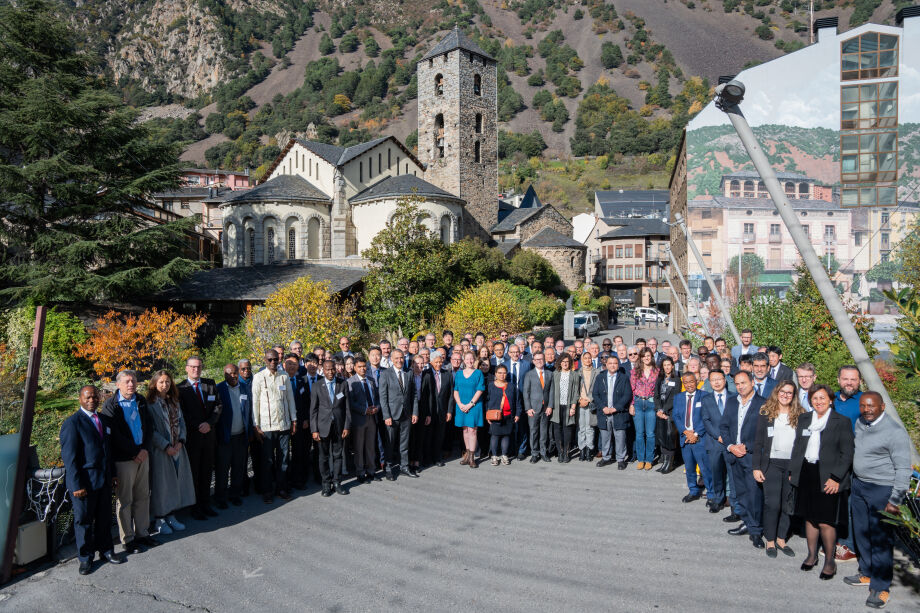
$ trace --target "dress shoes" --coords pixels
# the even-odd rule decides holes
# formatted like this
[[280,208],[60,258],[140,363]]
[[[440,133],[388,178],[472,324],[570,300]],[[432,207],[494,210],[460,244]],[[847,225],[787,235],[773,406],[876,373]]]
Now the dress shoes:
[[125,554],[126,553],[135,553],[141,550],[140,544],[135,540],[130,540],[123,544]]
[[818,561],[818,557],[816,554],[814,563],[808,563],[807,561],[808,557],[801,565],[799,570],[806,571],[811,571],[816,565]]
[[340,483],[335,483],[334,485],[334,489],[337,494],[344,495],[348,495],[349,493],[347,489]]
[[517,460],[519,461],[523,461],[526,459],[526,455],[524,454],[518,454],[517,456]]
[[532,455],[530,459],[530,463],[534,464],[540,461],[540,456],[536,455]]
[[820,580],[826,580],[824,581],[831,580],[836,574],[837,569],[836,565],[836,563],[832,572],[828,573],[822,570],[822,571],[819,575]]
[[711,500],[707,502],[708,509],[710,513],[717,513],[721,510],[720,505],[716,502]]
[[382,477],[377,473],[376,472],[372,475],[369,475],[369,482],[372,478],[375,481],[382,481]]
[[110,550],[102,553],[102,557],[110,563],[113,564],[122,564],[126,561],[123,557],[118,555],[114,551]]
[[621,461],[623,462],[618,462],[618,470],[626,470],[627,466],[628,465],[626,461]]
[[415,478],[419,478],[419,475],[415,467],[410,467],[405,473],[408,477]]
[[734,528],[728,530],[727,533],[731,535],[748,535],[749,533],[748,527],[742,522],[740,525]]
[[263,498],[263,502],[266,504],[272,504],[274,499],[272,495],[264,495]]
[[436,463],[437,466],[440,467],[444,467],[445,465],[445,464],[442,460],[438,460]]
[[754,536],[753,535],[749,537],[754,547],[760,549],[765,549],[765,543],[762,536],[758,535]]
[[210,517],[216,517],[219,515],[218,514],[212,507],[208,505],[204,505],[201,510],[206,515]]
[[787,545],[777,548],[784,554],[790,557],[794,557],[795,555],[794,550],[792,550],[792,548]]
[[766,555],[771,558],[776,558],[778,554],[777,553],[777,548],[774,546],[770,546],[766,548]]
[[92,572],[93,568],[93,560],[88,560],[86,561],[82,561],[80,562],[78,571],[80,575],[88,575]]
[[701,499],[701,494],[689,494],[689,493],[683,497],[682,500],[683,503],[690,503],[698,500]]
[[388,471],[386,474],[386,479],[389,481],[394,481],[397,479],[392,471]]
[[598,467],[604,467],[614,463],[612,459],[602,459],[596,463],[597,468]]
[[153,538],[149,536],[144,536],[135,539],[135,543],[136,542],[146,547],[155,547],[159,545],[159,541],[158,541]]
[[730,515],[723,518],[723,522],[732,523],[741,521],[742,518],[737,514],[733,512]]
[[291,495],[289,491],[285,490],[281,490],[278,495],[281,499],[286,500],[287,500],[291,499]]
[[356,479],[359,484],[363,484],[366,483],[367,479],[364,475],[358,475],[356,478]]
[[663,475],[664,474],[669,474],[675,469],[675,465],[673,459],[669,457],[667,458],[661,471]]
[[324,497],[329,497],[331,496],[333,492],[331,487],[329,486],[324,486],[321,495]]
[[219,509],[221,510],[225,510],[229,507],[228,506],[227,502],[222,501],[218,501],[215,506]]

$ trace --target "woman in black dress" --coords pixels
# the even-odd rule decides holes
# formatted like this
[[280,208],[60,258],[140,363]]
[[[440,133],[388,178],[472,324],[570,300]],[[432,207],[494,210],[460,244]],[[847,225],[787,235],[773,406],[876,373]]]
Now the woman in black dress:
[[656,413],[656,439],[660,449],[661,465],[656,471],[665,474],[669,473],[675,468],[674,459],[678,444],[678,433],[671,419],[674,396],[681,391],[681,382],[671,357],[664,357],[661,363],[656,384],[656,392],[654,396],[654,406]]
[[800,416],[796,428],[796,436],[789,465],[790,481],[796,489],[795,514],[805,519],[808,554],[800,568],[805,571],[811,570],[818,562],[818,541],[820,537],[825,553],[825,560],[820,579],[829,580],[836,574],[836,567],[834,555],[838,528],[846,530],[848,499],[847,494],[850,485],[854,444],[853,426],[849,419],[833,410],[833,391],[827,385],[817,385],[809,391],[808,400],[814,411]]
[[501,410],[501,420],[489,421],[489,430],[491,437],[491,465],[496,466],[500,463],[506,465],[510,464],[509,451],[514,425],[519,420],[520,410],[517,401],[517,395],[507,380],[507,366],[500,364],[495,368],[494,379],[487,385],[488,395],[485,405],[485,410]]

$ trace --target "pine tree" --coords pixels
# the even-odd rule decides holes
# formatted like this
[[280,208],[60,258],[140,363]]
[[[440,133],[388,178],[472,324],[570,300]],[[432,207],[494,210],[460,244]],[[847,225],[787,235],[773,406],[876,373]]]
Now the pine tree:
[[178,184],[178,148],[153,142],[147,129],[134,123],[138,114],[105,89],[98,59],[77,50],[77,36],[59,16],[57,5],[44,0],[23,0],[17,4],[0,6],[0,138],[0,245],[0,299],[6,302],[27,299],[46,301],[98,301],[147,293],[178,280],[200,266],[181,257],[185,234],[195,219],[151,227],[133,213],[150,194]]

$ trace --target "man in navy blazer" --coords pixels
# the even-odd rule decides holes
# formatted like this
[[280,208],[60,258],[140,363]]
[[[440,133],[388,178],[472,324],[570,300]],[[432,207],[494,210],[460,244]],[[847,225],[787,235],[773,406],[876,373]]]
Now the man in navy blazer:
[[353,429],[352,442],[355,455],[356,476],[359,483],[368,483],[375,480],[376,471],[374,451],[374,444],[377,437],[376,416],[379,411],[380,400],[376,381],[368,372],[367,362],[364,357],[359,355],[355,360],[354,366],[356,374],[347,379],[348,403],[351,414],[351,424]]
[[[517,344],[513,344],[509,346],[508,360],[506,364],[508,371],[508,380],[517,391],[517,406],[523,407],[523,392],[525,377],[532,367],[532,362],[523,357],[520,348]],[[525,459],[529,445],[529,425],[526,412],[522,410],[520,418],[515,424],[515,437],[518,460]]]
[[769,358],[765,353],[759,352],[753,356],[752,366],[753,374],[753,387],[756,394],[764,399],[768,398],[776,384],[776,380],[769,376]]
[[80,389],[80,409],[63,422],[60,432],[61,453],[66,473],[65,477],[66,489],[70,493],[74,515],[74,526],[79,562],[79,574],[85,575],[90,573],[96,552],[111,563],[120,564],[125,560],[116,555],[111,534],[111,495],[114,470],[109,448],[109,434],[96,412],[99,405],[99,392],[94,386],[88,385]]
[[752,375],[745,371],[740,371],[733,376],[739,396],[728,400],[720,427],[721,436],[728,452],[726,456],[733,477],[731,485],[737,491],[735,512],[742,518],[743,523],[728,532],[734,535],[748,534],[754,546],[758,548],[765,548],[761,521],[763,498],[762,489],[753,477],[751,452],[754,448],[758,415],[765,401],[755,394]]
[[700,499],[702,494],[696,476],[696,468],[699,467],[707,494],[708,504],[713,506],[712,477],[705,439],[706,432],[703,416],[703,401],[709,394],[697,389],[696,375],[688,371],[680,377],[686,391],[675,394],[671,419],[680,433],[680,442],[682,455],[686,469],[686,476],[689,492],[681,501],[688,503]]
[[240,379],[238,366],[231,363],[224,367],[224,380],[216,386],[223,409],[216,424],[216,460],[215,497],[217,508],[226,509],[228,501],[236,506],[242,505],[242,488],[246,473],[249,440],[252,433],[252,407],[249,385]]
[[[720,370],[710,370],[708,382],[709,390],[703,389],[709,393],[702,398],[702,414],[703,422],[706,433],[704,439],[708,456],[712,482],[711,496],[708,496],[710,513],[716,513],[722,508],[726,493],[726,480],[728,473],[728,469],[725,456],[726,451],[721,436],[720,428],[723,414],[729,400],[737,395],[727,390],[725,374]],[[733,507],[736,493],[733,487],[731,493]]]
[[291,386],[295,403],[295,414],[297,422],[297,430],[291,437],[291,459],[288,469],[288,478],[295,488],[302,490],[306,488],[312,456],[313,440],[309,433],[311,402],[311,386],[309,377],[299,375],[298,362],[295,354],[289,354],[284,358],[283,367],[291,381]]
[[597,415],[601,438],[602,459],[596,463],[599,468],[613,463],[614,446],[619,470],[624,470],[627,465],[627,450],[626,433],[631,421],[629,408],[632,400],[632,393],[628,376],[621,370],[618,356],[612,355],[607,357],[605,364],[606,372],[597,374],[592,392],[593,399],[598,411]]
[[505,345],[500,341],[496,341],[493,345],[493,356],[490,357],[490,362],[492,373],[498,365],[505,365],[507,368],[508,362],[508,356],[505,352]]

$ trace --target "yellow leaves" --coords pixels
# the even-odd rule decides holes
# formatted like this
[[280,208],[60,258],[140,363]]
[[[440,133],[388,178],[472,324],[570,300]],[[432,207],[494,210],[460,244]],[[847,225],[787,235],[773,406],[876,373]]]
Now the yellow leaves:
[[695,100],[688,109],[688,114],[693,115],[701,111],[703,107],[703,103],[699,100]]
[[351,100],[344,94],[339,93],[334,96],[334,103],[342,108],[347,111],[351,109]]
[[496,338],[503,329],[513,334],[525,330],[524,314],[515,299],[507,290],[507,286],[501,283],[487,283],[474,288],[465,289],[448,307],[445,314],[445,326],[452,330],[480,330],[490,338]]

